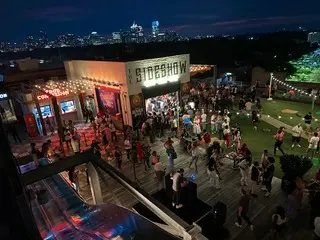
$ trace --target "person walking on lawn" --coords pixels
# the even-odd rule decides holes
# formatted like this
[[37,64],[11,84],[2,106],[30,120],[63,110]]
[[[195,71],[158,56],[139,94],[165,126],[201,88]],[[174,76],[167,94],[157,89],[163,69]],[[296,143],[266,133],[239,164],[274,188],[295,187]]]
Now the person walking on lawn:
[[303,129],[301,125],[301,123],[298,123],[297,125],[292,128],[292,148],[294,148],[296,146],[301,147],[300,143],[302,132],[303,134]]

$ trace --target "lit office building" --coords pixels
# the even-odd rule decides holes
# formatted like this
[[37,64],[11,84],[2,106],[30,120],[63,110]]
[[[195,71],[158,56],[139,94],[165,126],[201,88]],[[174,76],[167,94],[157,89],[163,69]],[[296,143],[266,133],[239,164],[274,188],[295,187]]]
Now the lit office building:
[[155,38],[158,34],[159,32],[159,21],[153,21],[152,24],[152,33]]
[[320,43],[320,32],[310,32],[308,35],[308,42],[311,43]]

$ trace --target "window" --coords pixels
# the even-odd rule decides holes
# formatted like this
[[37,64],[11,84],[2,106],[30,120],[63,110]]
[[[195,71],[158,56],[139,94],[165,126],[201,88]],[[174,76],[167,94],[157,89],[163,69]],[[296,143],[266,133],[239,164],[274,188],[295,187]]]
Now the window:
[[[52,113],[50,105],[46,105],[44,106],[40,106],[41,113],[43,118],[48,117],[52,117]],[[38,112],[36,108],[34,110],[34,114],[35,114],[37,118],[38,116]]]
[[61,110],[63,114],[66,113],[72,112],[76,111],[75,101],[74,100],[70,100],[70,101],[61,102],[60,104]]

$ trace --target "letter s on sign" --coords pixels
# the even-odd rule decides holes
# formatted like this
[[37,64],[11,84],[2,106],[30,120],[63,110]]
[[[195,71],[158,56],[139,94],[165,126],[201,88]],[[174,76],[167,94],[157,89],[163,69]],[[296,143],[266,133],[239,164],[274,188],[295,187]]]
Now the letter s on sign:
[[137,83],[142,81],[141,68],[137,68],[136,71],[137,80],[136,78],[137,82]]

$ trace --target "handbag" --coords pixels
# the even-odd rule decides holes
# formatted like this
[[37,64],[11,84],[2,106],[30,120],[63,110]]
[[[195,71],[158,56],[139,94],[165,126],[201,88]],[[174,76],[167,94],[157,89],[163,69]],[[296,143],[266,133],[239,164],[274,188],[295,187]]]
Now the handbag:
[[172,153],[172,159],[177,159],[177,154],[174,150]]

